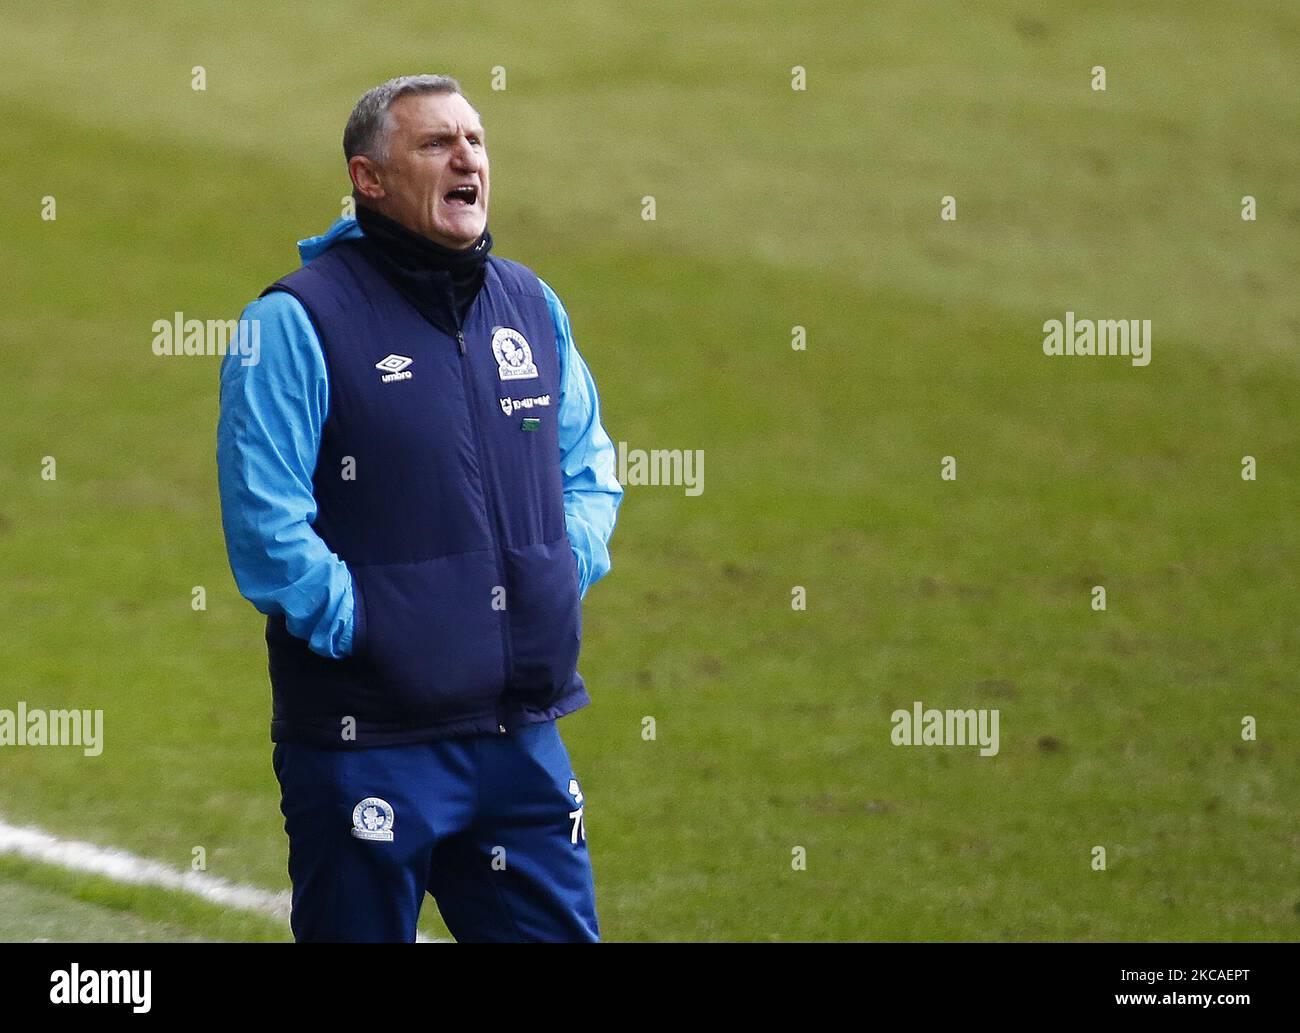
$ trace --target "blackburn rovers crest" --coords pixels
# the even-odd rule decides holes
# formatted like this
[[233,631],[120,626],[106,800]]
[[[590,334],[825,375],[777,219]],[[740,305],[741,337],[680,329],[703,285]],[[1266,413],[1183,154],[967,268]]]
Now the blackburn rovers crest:
[[520,332],[508,327],[498,327],[495,331],[491,342],[494,355],[498,363],[499,378],[503,381],[525,379],[538,377],[538,370],[534,363],[529,344]]
[[354,809],[352,816],[353,827],[351,832],[354,837],[365,840],[380,841],[393,841],[394,811],[390,804],[381,798],[367,797],[359,802]]

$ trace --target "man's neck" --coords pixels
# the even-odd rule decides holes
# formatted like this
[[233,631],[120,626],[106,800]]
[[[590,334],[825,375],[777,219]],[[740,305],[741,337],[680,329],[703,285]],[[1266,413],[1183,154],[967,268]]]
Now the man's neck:
[[363,234],[362,248],[389,281],[427,320],[452,335],[465,319],[485,279],[487,259],[492,246],[492,238],[487,228],[471,247],[458,251],[445,248],[372,209],[358,204],[357,219]]
[[462,248],[451,248],[432,239],[375,208],[358,203],[355,216],[364,234],[372,238],[397,262],[406,267],[456,268],[479,264],[486,256],[489,238],[486,227],[477,239]]

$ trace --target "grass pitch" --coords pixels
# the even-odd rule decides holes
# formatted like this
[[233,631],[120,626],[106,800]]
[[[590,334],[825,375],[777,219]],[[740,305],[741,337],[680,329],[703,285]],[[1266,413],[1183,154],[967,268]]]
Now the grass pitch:
[[[513,4],[35,5],[3,14],[1,239],[6,301],[0,308],[0,706],[103,708],[105,752],[0,748],[0,817],[184,866],[201,845],[213,875],[274,890],[289,887],[271,750],[262,618],[236,593],[221,539],[214,461],[218,359],[154,357],[149,327],[160,317],[228,318],[297,261],[294,240],[324,230],[347,190],[340,131],[357,96],[384,77],[419,70],[455,74],[486,121],[496,252],[529,264],[559,292],[599,387],[606,429],[631,448],[703,449],[706,490],[629,486],[612,543],[613,573],[587,596],[582,670],[596,703],[560,723],[584,789],[603,934],[608,940],[1292,940],[1300,936],[1296,671],[1300,508],[1296,423],[1300,204],[1293,142],[1300,137],[1300,16],[1290,3],[990,4],[567,5],[538,18]],[[286,930],[0,858],[0,938],[273,938]],[[1000,710],[1001,752],[891,746],[890,713],[913,704]],[[1043,356],[1042,323],[1065,315],[1153,321],[1152,362]],[[422,930],[448,935],[427,900]],[[1091,586],[1107,587],[1107,611],[1090,609]],[[956,198],[957,221],[939,219],[942,197]],[[791,350],[792,326],[807,328],[807,350]],[[807,611],[791,610],[792,587],[807,589]],[[790,89],[792,67],[806,68],[807,90]]]

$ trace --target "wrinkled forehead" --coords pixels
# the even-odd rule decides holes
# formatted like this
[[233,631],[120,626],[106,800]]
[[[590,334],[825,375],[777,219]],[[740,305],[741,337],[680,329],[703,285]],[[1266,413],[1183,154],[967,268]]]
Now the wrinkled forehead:
[[460,130],[482,136],[485,132],[478,114],[464,97],[457,93],[426,93],[422,94],[408,94],[399,98],[390,106],[389,111],[395,133],[403,135],[414,135],[438,133],[455,133]]

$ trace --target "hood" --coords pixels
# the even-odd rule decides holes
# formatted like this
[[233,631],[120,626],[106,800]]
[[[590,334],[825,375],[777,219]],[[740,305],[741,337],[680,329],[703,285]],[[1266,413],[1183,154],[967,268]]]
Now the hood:
[[326,251],[340,241],[363,237],[363,232],[354,217],[341,217],[334,222],[325,233],[298,241],[297,246],[304,265]]

